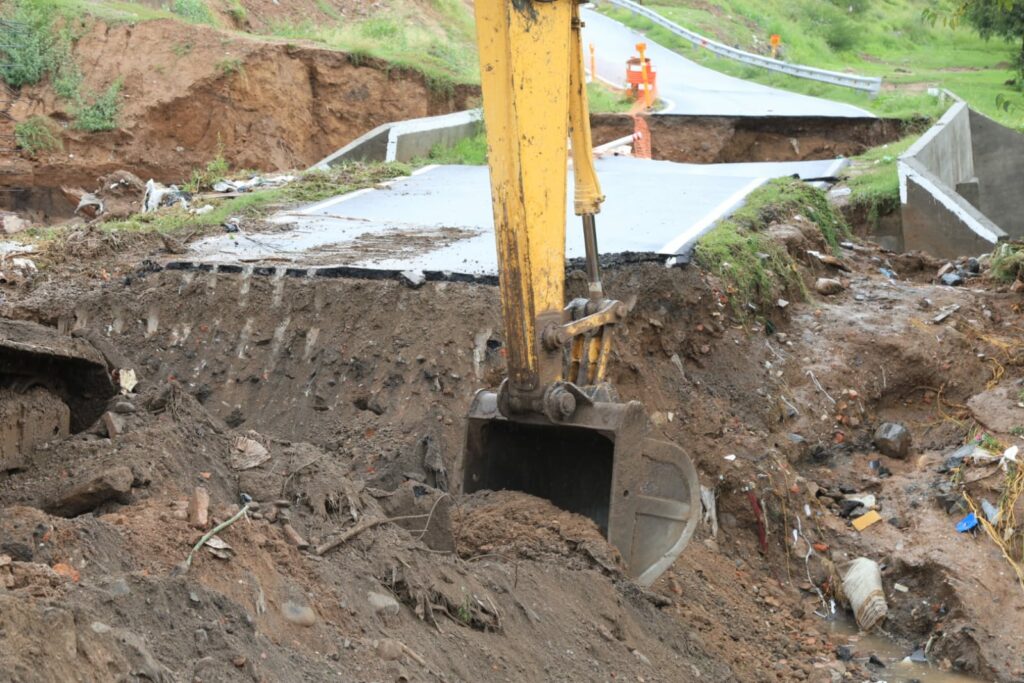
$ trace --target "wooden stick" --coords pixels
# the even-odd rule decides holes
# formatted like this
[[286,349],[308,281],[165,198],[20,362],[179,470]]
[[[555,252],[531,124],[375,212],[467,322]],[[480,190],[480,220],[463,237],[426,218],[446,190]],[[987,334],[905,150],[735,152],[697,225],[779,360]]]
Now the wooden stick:
[[380,518],[373,520],[367,520],[357,525],[338,538],[320,545],[316,549],[316,553],[321,556],[343,544],[367,530],[383,524],[416,519],[420,519],[429,515],[424,514],[388,518]]

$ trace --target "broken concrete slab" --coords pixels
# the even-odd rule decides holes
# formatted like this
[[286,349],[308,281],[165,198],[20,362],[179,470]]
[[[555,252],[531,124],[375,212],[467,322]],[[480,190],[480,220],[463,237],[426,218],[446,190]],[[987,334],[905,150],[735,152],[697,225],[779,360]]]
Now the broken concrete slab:
[[129,467],[121,466],[105,471],[93,477],[86,482],[71,488],[50,504],[45,509],[52,514],[67,517],[74,517],[91,511],[104,503],[111,501],[126,503],[131,490],[134,477]]
[[[498,275],[488,169],[482,166],[434,166],[376,188],[338,196],[315,205],[277,215],[270,220],[292,228],[250,237],[244,233],[213,236],[192,244],[191,262],[229,264],[288,260],[306,265],[393,272],[396,279],[403,273],[444,273],[477,277]],[[701,165],[616,157],[596,161],[606,198],[598,224],[600,253],[608,255],[627,254],[668,257],[687,262],[696,240],[742,205],[747,196],[772,178],[806,174],[813,176],[832,167],[835,161]],[[569,259],[582,259],[586,253],[581,230],[571,202],[566,205],[566,254]],[[643,220],[637,221],[636,197],[645,197]],[[402,278],[413,285],[419,278]]]

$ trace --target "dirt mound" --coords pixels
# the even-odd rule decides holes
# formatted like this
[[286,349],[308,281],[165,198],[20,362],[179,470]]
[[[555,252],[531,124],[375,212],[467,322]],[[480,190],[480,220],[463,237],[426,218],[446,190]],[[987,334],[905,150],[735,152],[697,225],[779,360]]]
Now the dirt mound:
[[597,567],[614,576],[623,576],[624,568],[621,557],[616,549],[608,543],[592,520],[557,508],[548,501],[515,492],[502,491],[478,493],[464,498],[459,506],[456,527],[459,556],[469,559],[492,555],[508,559],[521,558],[542,561],[556,558],[561,562],[569,561],[569,566]]

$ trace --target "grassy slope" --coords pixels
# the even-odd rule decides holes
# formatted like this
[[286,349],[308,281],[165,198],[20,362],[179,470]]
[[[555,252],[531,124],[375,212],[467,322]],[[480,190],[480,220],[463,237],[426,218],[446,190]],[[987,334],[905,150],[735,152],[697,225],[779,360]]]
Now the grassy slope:
[[[926,24],[920,16],[923,9],[932,5],[931,0],[758,0],[708,0],[697,4],[686,0],[649,0],[646,5],[680,24],[743,49],[766,54],[769,36],[775,32],[783,37],[785,60],[830,69],[884,77],[891,88],[875,100],[848,90],[779,75],[722,60],[686,44],[677,47],[711,67],[772,85],[858,104],[884,115],[906,116],[917,114],[933,116],[938,112],[934,101],[923,92],[929,87],[946,87],[956,92],[981,111],[1014,126],[1024,122],[1022,111],[1003,113],[996,105],[996,95],[1004,91],[1003,83],[1014,76],[1009,64],[1013,48],[999,41],[985,42],[967,28],[954,29]],[[656,27],[649,35],[659,42],[678,42],[668,32]],[[627,13],[612,9],[610,13],[620,19]],[[1018,95],[1014,98],[1024,106],[1024,98]]]

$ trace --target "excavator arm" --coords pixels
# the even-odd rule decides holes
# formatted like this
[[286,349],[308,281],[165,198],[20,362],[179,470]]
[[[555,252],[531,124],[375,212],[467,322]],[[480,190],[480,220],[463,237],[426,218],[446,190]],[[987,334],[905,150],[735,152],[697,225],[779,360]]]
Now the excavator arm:
[[[629,314],[625,304],[605,297],[599,266],[596,220],[603,199],[594,161],[584,71],[579,0],[475,0],[502,308],[509,374],[497,392],[479,391],[471,407],[463,463],[465,491],[512,489],[543,497],[563,508],[592,518],[620,552],[632,577],[649,584],[673,562],[691,537],[699,515],[699,481],[690,459],[675,445],[651,437],[648,417],[640,402],[619,403],[606,379],[612,351],[613,328]],[[570,138],[575,191],[574,208],[582,223],[589,287],[587,298],[565,302],[567,185]]]

